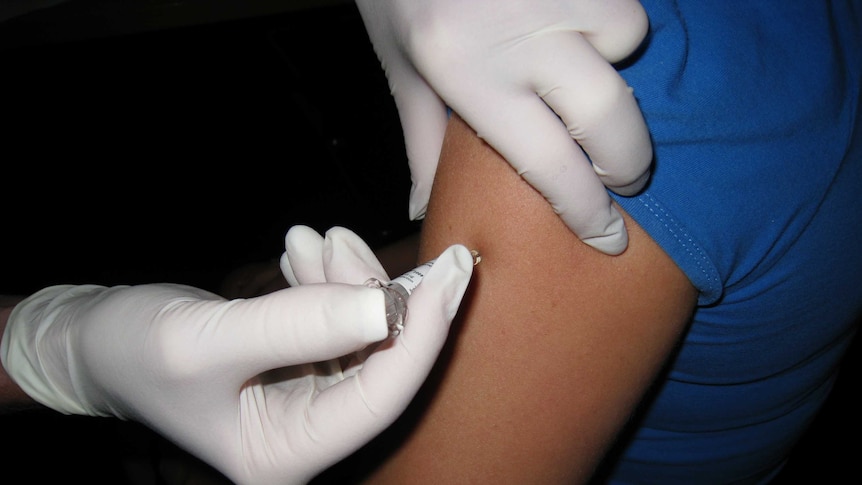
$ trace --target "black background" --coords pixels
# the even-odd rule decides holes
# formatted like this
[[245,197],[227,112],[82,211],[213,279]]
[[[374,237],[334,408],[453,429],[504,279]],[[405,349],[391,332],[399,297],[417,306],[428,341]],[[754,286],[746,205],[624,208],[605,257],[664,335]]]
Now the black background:
[[397,115],[386,81],[357,13],[351,5],[312,9],[228,22],[0,50],[2,70],[3,163],[4,255],[0,292],[24,294],[54,283],[121,284],[160,281],[186,283],[214,290],[227,271],[243,263],[278,257],[283,249],[283,235],[292,224],[307,224],[321,231],[338,224],[352,228],[375,247],[418,229],[408,218],[409,175]]

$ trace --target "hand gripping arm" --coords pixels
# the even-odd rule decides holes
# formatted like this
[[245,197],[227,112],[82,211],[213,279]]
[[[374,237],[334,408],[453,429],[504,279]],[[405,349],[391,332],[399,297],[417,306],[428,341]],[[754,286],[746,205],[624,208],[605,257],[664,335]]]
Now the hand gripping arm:
[[565,223],[581,240],[607,254],[619,254],[627,247],[627,234],[621,215],[613,208],[605,187],[624,195],[636,194],[647,182],[653,152],[645,123],[632,92],[611,64],[630,55],[646,36],[648,21],[639,1],[524,0],[356,0],[362,18],[389,81],[402,123],[413,182],[410,204],[411,218],[424,217],[447,121],[447,105],[456,112],[546,198]]

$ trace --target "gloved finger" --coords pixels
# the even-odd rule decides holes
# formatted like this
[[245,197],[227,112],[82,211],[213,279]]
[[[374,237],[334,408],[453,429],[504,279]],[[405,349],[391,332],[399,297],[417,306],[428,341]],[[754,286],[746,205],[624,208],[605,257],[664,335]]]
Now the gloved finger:
[[206,322],[206,326],[188,329],[201,344],[195,348],[202,358],[222,372],[240,374],[246,379],[265,371],[276,368],[326,360],[339,357],[384,339],[388,336],[385,314],[385,301],[381,291],[359,285],[328,284],[307,284],[277,291],[257,298],[227,302],[195,302],[187,311],[211,313],[200,320]]
[[321,283],[326,281],[323,269],[322,253],[323,253],[324,238],[312,228],[302,225],[298,225],[290,228],[285,236],[285,250],[279,261],[280,267],[285,278],[291,286],[298,286],[302,284]]
[[455,245],[443,252],[410,298],[408,316],[404,331],[396,338],[386,342],[369,357],[359,372],[322,392],[310,406],[307,415],[307,427],[314,430],[315,436],[319,442],[338,443],[348,451],[365,443],[394,421],[405,409],[427,377],[446,340],[451,322],[457,311],[472,274],[473,260],[465,246]]
[[390,87],[395,101],[402,127],[412,182],[409,201],[409,217],[413,220],[424,218],[427,208],[448,119],[446,106],[434,91],[414,69],[404,69],[388,71]]
[[[543,195],[568,227],[585,243],[607,254],[618,254],[625,250],[628,242],[627,234],[622,217],[613,206],[605,187],[594,171],[584,153],[573,140],[557,116],[532,92],[514,92],[503,90],[486,89],[483,97],[474,97],[463,116],[466,122],[507,160],[524,179]],[[459,105],[452,108],[460,113]]]
[[352,231],[343,227],[336,226],[326,232],[323,245],[323,267],[327,282],[332,282],[352,284],[362,284],[370,278],[376,278],[382,281],[388,281],[389,279],[384,268],[368,245],[356,234]]
[[633,195],[642,189],[648,179],[652,155],[651,142],[645,121],[633,94],[619,74],[578,34],[547,35],[535,41],[534,48],[541,52],[552,51],[556,53],[565,52],[564,58],[578,58],[578,63],[555,62],[539,62],[536,66],[534,84],[546,103],[562,119],[571,135],[589,156],[594,169],[605,186],[622,195]]
[[572,6],[579,9],[577,17],[586,26],[579,30],[606,61],[613,63],[621,61],[633,53],[641,44],[649,29],[649,20],[643,7],[638,0],[608,0],[601,2],[594,2],[580,3]]

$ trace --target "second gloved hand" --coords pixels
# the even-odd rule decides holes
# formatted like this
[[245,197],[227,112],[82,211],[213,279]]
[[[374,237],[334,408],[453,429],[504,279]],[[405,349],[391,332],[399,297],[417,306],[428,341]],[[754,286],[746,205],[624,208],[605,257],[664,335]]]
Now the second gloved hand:
[[[303,483],[371,440],[397,417],[412,397],[443,343],[429,342],[415,357],[389,353],[372,356],[363,371],[347,377],[335,365],[339,359],[387,338],[383,293],[363,286],[332,283],[289,288],[254,299],[229,301],[208,292],[187,286],[161,284],[124,287],[62,286],[46,288],[18,305],[10,317],[0,350],[7,373],[33,398],[51,408],[67,414],[111,416],[142,422],[239,483]],[[472,273],[470,255],[451,249],[429,275],[421,299],[425,307],[410,318],[416,332],[444,337]],[[409,367],[410,359],[417,359],[419,366]]]
[[639,191],[648,179],[653,150],[644,120],[632,93],[611,64],[633,53],[646,34],[648,22],[642,6],[635,0],[590,1],[586,0],[356,0],[365,25],[389,81],[403,128],[413,182],[410,204],[411,218],[424,217],[447,121],[447,106],[456,112],[544,196],[572,231],[584,242],[608,254],[618,254],[626,248],[628,240],[622,217],[612,205],[605,187],[627,196]]

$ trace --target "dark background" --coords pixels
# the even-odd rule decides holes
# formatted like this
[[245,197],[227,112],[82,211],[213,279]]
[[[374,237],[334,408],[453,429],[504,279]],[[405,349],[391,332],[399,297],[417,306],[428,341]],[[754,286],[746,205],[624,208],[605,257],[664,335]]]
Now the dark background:
[[[384,77],[352,1],[137,1],[76,0],[0,23],[0,114],[3,118],[2,191],[3,222],[0,294],[26,294],[53,283],[131,284],[153,282],[187,283],[216,292],[228,272],[246,264],[278,258],[283,249],[283,234],[293,224],[307,224],[321,231],[335,225],[350,227],[376,248],[415,232],[419,225],[407,219],[409,176],[397,114]],[[92,484],[159,484],[158,464],[173,456],[190,465],[196,462],[142,426],[115,420],[59,416],[52,412],[39,411],[1,417],[4,474],[19,470],[30,484],[77,480]],[[853,349],[834,394],[778,483],[859,483],[858,350]]]
[[[243,263],[279,257],[285,231],[294,224],[307,224],[321,231],[342,224],[362,235],[374,248],[417,229],[408,218],[409,173],[396,111],[384,76],[352,4],[289,11],[242,19],[82,39],[42,42],[31,32],[44,24],[17,18],[0,27],[0,46],[14,45],[16,36],[38,44],[0,49],[2,76],[4,238],[3,253],[14,256],[3,261],[0,293],[27,293],[53,283],[85,283],[118,284],[159,281],[186,283],[214,290],[227,271]],[[56,8],[73,8],[75,0]]]

